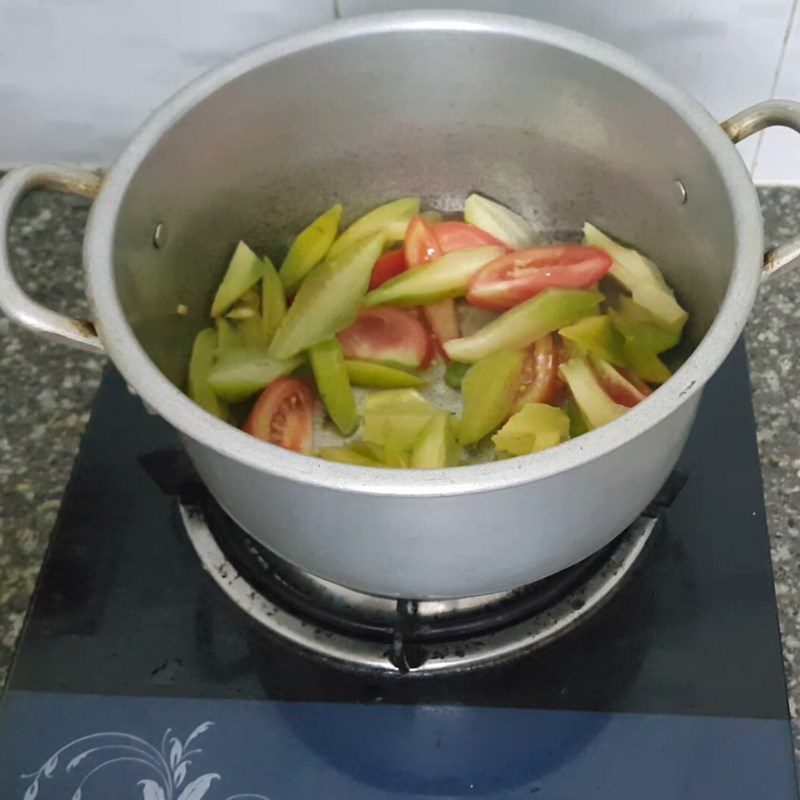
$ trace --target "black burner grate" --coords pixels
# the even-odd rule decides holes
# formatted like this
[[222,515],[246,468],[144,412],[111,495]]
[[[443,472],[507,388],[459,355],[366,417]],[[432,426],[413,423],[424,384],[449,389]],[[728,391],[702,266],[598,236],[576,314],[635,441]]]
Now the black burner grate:
[[505,594],[474,611],[466,611],[437,618],[421,618],[416,614],[420,602],[410,599],[396,600],[396,613],[392,621],[363,619],[355,614],[344,604],[333,606],[317,595],[306,591],[287,580],[282,562],[231,520],[213,499],[206,493],[203,506],[208,524],[219,546],[234,567],[259,592],[276,604],[301,616],[310,622],[348,634],[396,644],[398,640],[416,643],[448,642],[489,634],[546,610],[587,580],[609,559],[618,545],[618,539],[577,564],[545,579]]
[[[142,457],[142,465],[167,494],[179,496],[184,519],[198,519],[228,565],[245,581],[248,590],[321,635],[338,636],[377,649],[396,671],[406,672],[424,665],[434,653],[459,656],[472,646],[481,647],[495,636],[529,638],[532,634],[523,628],[551,613],[584,615],[583,588],[614,566],[617,550],[627,564],[633,526],[603,548],[577,564],[544,579],[515,590],[481,597],[450,601],[381,598],[334,585],[285,562],[239,527],[223,510],[199,481],[182,453],[164,451]],[[640,520],[639,527],[651,531],[662,510],[670,505],[685,481],[685,475],[675,472]],[[620,579],[612,576],[601,582],[616,585]]]

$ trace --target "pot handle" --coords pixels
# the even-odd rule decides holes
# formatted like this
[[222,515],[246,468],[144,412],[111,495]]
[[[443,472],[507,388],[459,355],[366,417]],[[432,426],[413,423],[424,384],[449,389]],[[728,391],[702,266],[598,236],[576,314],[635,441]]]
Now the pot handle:
[[68,167],[44,164],[24,167],[11,171],[0,182],[0,307],[11,319],[38,334],[50,339],[68,343],[93,352],[103,352],[103,347],[92,322],[73,318],[47,308],[28,296],[16,280],[12,271],[8,239],[8,229],[13,212],[22,198],[32,190],[45,188],[54,189],[94,199],[99,190],[101,178],[93,172]]
[[[721,126],[733,142],[737,143],[755,133],[772,126],[783,126],[800,133],[800,103],[794,101],[774,99],[762,102],[745,109],[722,123]],[[787,266],[796,266],[800,261],[800,234],[789,241],[773,249],[765,252],[762,277],[767,278]]]

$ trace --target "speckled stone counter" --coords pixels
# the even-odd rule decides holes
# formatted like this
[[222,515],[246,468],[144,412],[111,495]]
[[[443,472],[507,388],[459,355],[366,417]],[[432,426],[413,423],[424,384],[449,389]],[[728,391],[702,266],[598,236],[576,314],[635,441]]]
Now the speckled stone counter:
[[[0,681],[5,674],[42,558],[102,370],[103,359],[44,342],[0,318],[0,536]],[[747,332],[758,431],[792,715],[796,721],[800,701],[800,535],[797,528],[800,511],[800,377],[794,365],[800,363],[800,270],[776,278],[763,287]],[[28,199],[17,213],[12,234],[12,249],[21,282],[30,293],[58,309],[85,316],[80,265],[81,236],[88,210],[86,201],[44,193]],[[800,189],[775,188],[761,191],[769,242],[776,243],[800,231]]]

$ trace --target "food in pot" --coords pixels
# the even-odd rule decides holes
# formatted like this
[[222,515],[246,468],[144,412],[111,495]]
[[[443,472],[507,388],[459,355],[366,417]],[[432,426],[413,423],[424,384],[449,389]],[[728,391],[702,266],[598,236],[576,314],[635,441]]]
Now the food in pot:
[[473,193],[465,202],[463,219],[443,219],[437,211],[421,211],[419,198],[402,198],[376,208],[339,233],[343,207],[335,204],[295,237],[279,270],[240,241],[209,308],[213,324],[197,333],[188,370],[188,393],[207,411],[274,445],[333,461],[360,466],[431,469],[536,453],[615,420],[643,400],[672,374],[662,355],[678,346],[687,317],[658,268],[643,255],[615,241],[587,222],[581,244],[546,244],[523,217],[494,201]]

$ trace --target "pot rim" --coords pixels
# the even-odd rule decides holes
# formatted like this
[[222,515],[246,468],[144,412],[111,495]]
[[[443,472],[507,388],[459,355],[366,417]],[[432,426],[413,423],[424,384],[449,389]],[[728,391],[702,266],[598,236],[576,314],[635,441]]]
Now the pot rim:
[[[143,400],[178,430],[196,442],[259,471],[312,486],[365,494],[393,496],[437,496],[490,491],[541,480],[593,461],[625,445],[663,420],[701,389],[730,352],[743,329],[758,290],[763,250],[761,213],[754,185],[736,148],[706,108],[633,57],[609,45],[570,30],[515,16],[472,12],[429,11],[379,14],[335,22],[260,45],[195,79],[169,99],[145,121],[108,174],[90,215],[84,247],[87,289],[101,339],[112,361]],[[630,412],[597,430],[540,453],[490,463],[434,470],[378,469],[341,464],[295,453],[256,439],[207,413],[167,379],[142,348],[127,321],[118,299],[112,266],[115,232],[120,208],[131,178],[167,129],[201,101],[233,79],[261,65],[313,47],[372,34],[413,30],[468,31],[501,34],[560,47],[587,57],[636,82],[678,113],[708,150],[723,180],[732,209],[735,234],[735,261],[722,306],[704,338],[670,380]]]

